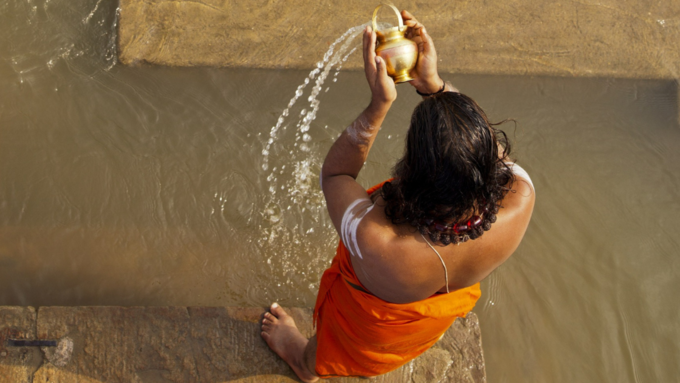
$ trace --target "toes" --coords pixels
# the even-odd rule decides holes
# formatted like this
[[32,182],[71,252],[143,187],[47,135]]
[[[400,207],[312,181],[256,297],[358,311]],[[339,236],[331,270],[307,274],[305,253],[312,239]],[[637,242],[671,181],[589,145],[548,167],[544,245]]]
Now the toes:
[[287,314],[277,303],[273,303],[270,308],[270,312],[276,316],[277,318],[282,319],[282,317],[288,316],[287,315]]
[[263,323],[266,321],[273,324],[274,322],[275,324],[278,320],[278,318],[271,313],[269,312],[267,312],[264,314]]
[[269,342],[270,338],[270,336],[267,332],[263,331],[261,333],[261,337],[267,342]]

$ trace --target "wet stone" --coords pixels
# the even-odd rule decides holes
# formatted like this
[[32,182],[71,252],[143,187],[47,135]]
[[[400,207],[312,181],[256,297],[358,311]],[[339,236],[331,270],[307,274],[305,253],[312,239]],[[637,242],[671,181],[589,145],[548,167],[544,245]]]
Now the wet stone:
[[[5,351],[9,356],[0,357],[0,383],[13,382],[139,382],[143,383],[192,382],[202,383],[223,382],[293,382],[298,381],[291,369],[275,354],[270,350],[260,336],[260,322],[265,309],[259,308],[192,307],[41,307],[36,315],[32,308],[0,307],[0,313],[2,334],[30,338],[59,340],[58,347],[48,350],[43,346],[44,358],[39,348],[24,348],[24,352],[0,348],[0,354]],[[384,383],[445,381],[450,382],[485,382],[484,361],[481,346],[481,334],[476,314],[470,313],[467,318],[459,318],[441,340],[424,354],[396,371],[374,378],[371,382]],[[288,310],[305,336],[313,336],[312,309],[292,308]],[[365,382],[365,379],[341,378],[333,381],[344,382]]]

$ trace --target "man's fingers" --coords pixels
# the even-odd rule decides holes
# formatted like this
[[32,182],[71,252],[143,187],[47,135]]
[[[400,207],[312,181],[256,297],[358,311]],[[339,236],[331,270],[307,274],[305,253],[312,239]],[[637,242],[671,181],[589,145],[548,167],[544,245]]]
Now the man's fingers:
[[422,24],[420,24],[416,22],[409,22],[404,24],[408,26],[408,28],[405,35],[406,38],[413,39],[419,36],[419,35],[418,31],[423,27]]
[[417,29],[423,27],[423,25],[417,21],[415,20],[410,20],[406,21],[405,19],[404,24],[407,26],[411,28]]
[[393,82],[393,80],[388,76],[385,62],[381,57],[377,56],[375,58],[376,71],[375,82],[376,86],[380,87],[384,87],[386,82],[389,81]]
[[[420,36],[422,40],[422,53],[427,54],[434,50],[434,46],[433,41],[429,34],[427,32],[425,28],[421,28],[420,31]],[[420,43],[419,46],[420,48]]]
[[364,64],[366,76],[369,78],[374,76],[376,69],[375,56],[376,58],[375,49],[375,45],[376,37],[375,32],[372,31],[370,27],[367,27],[364,32],[363,40],[364,56]]
[[415,17],[409,12],[405,10],[402,10],[401,14],[404,21],[409,20],[414,20],[415,22]]
[[375,57],[376,69],[377,71],[379,76],[382,76],[383,74],[386,76],[387,76],[386,67],[384,61],[381,57],[377,56]]
[[421,24],[416,20],[404,20],[404,24],[410,27],[415,26]]
[[414,18],[411,14],[404,10],[402,12],[402,16],[405,24],[408,28],[406,35],[407,38],[412,39],[419,36],[418,30],[424,26]]
[[373,32],[368,33],[371,29],[371,28],[367,26],[364,31],[363,38],[363,53],[364,65],[365,67],[368,63],[370,51],[374,48],[372,48],[370,42],[371,38],[370,34]]

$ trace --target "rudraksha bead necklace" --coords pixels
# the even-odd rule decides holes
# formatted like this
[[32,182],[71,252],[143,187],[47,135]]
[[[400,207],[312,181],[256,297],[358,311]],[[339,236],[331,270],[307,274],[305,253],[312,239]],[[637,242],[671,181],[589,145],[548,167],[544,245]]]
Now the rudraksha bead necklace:
[[415,224],[423,235],[428,235],[433,242],[440,242],[445,245],[452,243],[457,244],[465,242],[479,238],[484,232],[490,230],[492,224],[496,222],[499,206],[495,205],[487,206],[483,207],[479,215],[473,215],[470,219],[465,222],[459,223],[446,223],[429,219],[423,219]]

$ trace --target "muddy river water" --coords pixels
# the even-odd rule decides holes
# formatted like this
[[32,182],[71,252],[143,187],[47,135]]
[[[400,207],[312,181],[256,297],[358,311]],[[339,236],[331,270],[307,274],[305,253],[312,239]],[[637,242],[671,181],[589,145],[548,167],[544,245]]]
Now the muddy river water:
[[[369,94],[362,72],[331,71],[313,101],[308,98],[315,84],[308,71],[197,68],[125,67],[117,64],[115,53],[115,2],[48,0],[0,1],[0,305],[202,305],[263,306],[276,299],[284,305],[313,306],[321,274],[333,256],[337,237],[330,225],[318,184],[319,167],[333,140],[368,102]],[[534,216],[524,241],[512,258],[483,282],[483,296],[475,310],[480,317],[489,382],[671,382],[680,377],[680,307],[675,299],[680,288],[680,129],[677,122],[676,84],[662,81],[442,75],[477,100],[494,121],[513,117],[518,123],[503,126],[515,144],[515,156],[532,176],[538,194]],[[359,179],[367,187],[388,177],[392,164],[401,154],[410,113],[419,99],[410,86],[400,85],[398,99],[386,121]]]

